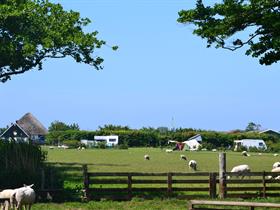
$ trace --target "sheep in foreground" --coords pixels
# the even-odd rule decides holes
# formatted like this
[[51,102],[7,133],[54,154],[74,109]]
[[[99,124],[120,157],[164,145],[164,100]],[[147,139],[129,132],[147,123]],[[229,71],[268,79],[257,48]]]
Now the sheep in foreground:
[[21,210],[24,205],[26,210],[27,209],[30,210],[32,205],[35,201],[35,196],[36,198],[35,192],[32,188],[33,184],[28,186],[27,185],[23,185],[25,186],[20,188],[15,189],[11,198],[11,203],[16,203],[16,208]]
[[[9,206],[10,202],[9,204],[10,199],[12,196],[14,192],[14,190],[12,189],[7,189],[0,192],[0,199],[4,199],[6,200],[3,204],[3,209],[7,209],[5,208],[9,209]],[[1,202],[1,204],[0,207],[2,204]]]
[[[280,175],[271,175],[273,176],[268,176],[268,179],[272,179],[272,178],[276,180],[280,180]],[[277,168],[274,168],[270,171],[273,172],[280,172],[280,167],[275,167]]]
[[150,160],[150,156],[146,154],[145,156],[144,154],[144,160]]
[[[241,178],[243,179],[246,174],[246,173],[250,172],[250,167],[247,165],[240,165],[233,167],[231,171],[232,172],[238,173],[237,177],[241,176],[239,175],[243,176]],[[226,178],[230,179],[231,177],[229,176]]]
[[185,155],[180,155],[180,159],[183,160],[187,160],[187,159]]
[[166,151],[165,149],[166,153],[172,153],[174,151],[171,149],[166,149]]
[[188,164],[190,169],[194,170],[195,172],[197,169],[197,162],[194,160],[190,160]]
[[272,167],[273,169],[276,168],[280,167],[280,162],[275,162]]

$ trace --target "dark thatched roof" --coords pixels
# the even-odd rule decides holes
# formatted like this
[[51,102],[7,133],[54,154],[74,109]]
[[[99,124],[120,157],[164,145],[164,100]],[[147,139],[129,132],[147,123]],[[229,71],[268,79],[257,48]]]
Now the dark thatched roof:
[[24,131],[30,135],[46,135],[47,133],[47,129],[30,113],[28,113],[23,116],[23,117],[16,121],[16,122]]

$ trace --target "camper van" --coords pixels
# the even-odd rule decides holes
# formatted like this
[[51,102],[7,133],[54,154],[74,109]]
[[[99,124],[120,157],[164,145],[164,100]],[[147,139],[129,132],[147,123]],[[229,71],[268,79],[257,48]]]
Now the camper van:
[[242,146],[247,148],[248,150],[251,147],[255,147],[259,149],[266,150],[267,148],[266,144],[265,143],[262,139],[244,139],[240,140],[235,140],[234,142],[235,146],[234,147],[234,151],[236,151]]

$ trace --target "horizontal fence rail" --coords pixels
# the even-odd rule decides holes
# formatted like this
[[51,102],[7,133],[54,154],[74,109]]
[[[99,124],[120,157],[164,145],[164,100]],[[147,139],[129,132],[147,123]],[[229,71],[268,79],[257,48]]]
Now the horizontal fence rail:
[[[140,195],[151,192],[154,193],[165,193],[165,195],[170,196],[175,193],[184,193],[182,194],[190,193],[189,197],[197,197],[197,194],[206,196],[211,198],[215,198],[218,196],[219,186],[219,177],[217,172],[210,172],[184,173],[180,172],[158,173],[121,172],[87,172],[87,167],[84,165],[84,195],[86,200],[99,199],[103,197],[109,197],[114,199],[117,197],[121,197],[124,199],[131,199],[135,193],[135,195]],[[225,179],[225,189],[227,197],[255,197],[280,196],[280,180],[274,179],[276,177],[280,176],[280,172],[250,172],[243,174],[245,178],[241,178],[241,173],[228,172],[224,173]],[[226,178],[230,175],[230,179]],[[270,178],[269,176],[273,176],[274,178]]]
[[[83,193],[83,198],[87,200],[104,198],[121,199],[130,199],[134,196],[175,196],[178,198],[195,198],[199,197],[216,198],[221,195],[220,177],[218,172],[195,172],[191,173],[177,172],[144,173],[136,172],[92,172],[88,171],[88,166],[92,166],[95,164],[65,163],[56,162],[47,164],[56,167],[45,168],[41,170],[42,177],[42,181],[41,185],[37,185],[36,193],[44,198],[48,197],[55,198],[63,195],[63,193],[68,193],[67,196],[79,197]],[[224,182],[223,190],[225,197],[234,198],[273,197],[280,196],[280,181],[277,176],[280,176],[280,172],[250,172],[242,174],[231,172],[223,172]],[[63,186],[63,182],[74,182],[78,185],[81,185],[81,189],[67,189]],[[62,183],[57,186],[57,172],[60,177]]]

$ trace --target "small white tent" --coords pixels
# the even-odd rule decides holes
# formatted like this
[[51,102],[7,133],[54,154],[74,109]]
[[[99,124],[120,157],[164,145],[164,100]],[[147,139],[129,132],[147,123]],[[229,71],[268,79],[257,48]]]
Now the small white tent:
[[192,151],[197,150],[198,150],[201,144],[202,138],[200,134],[198,134],[190,138],[186,141],[182,142],[186,145],[187,145],[188,149]]

